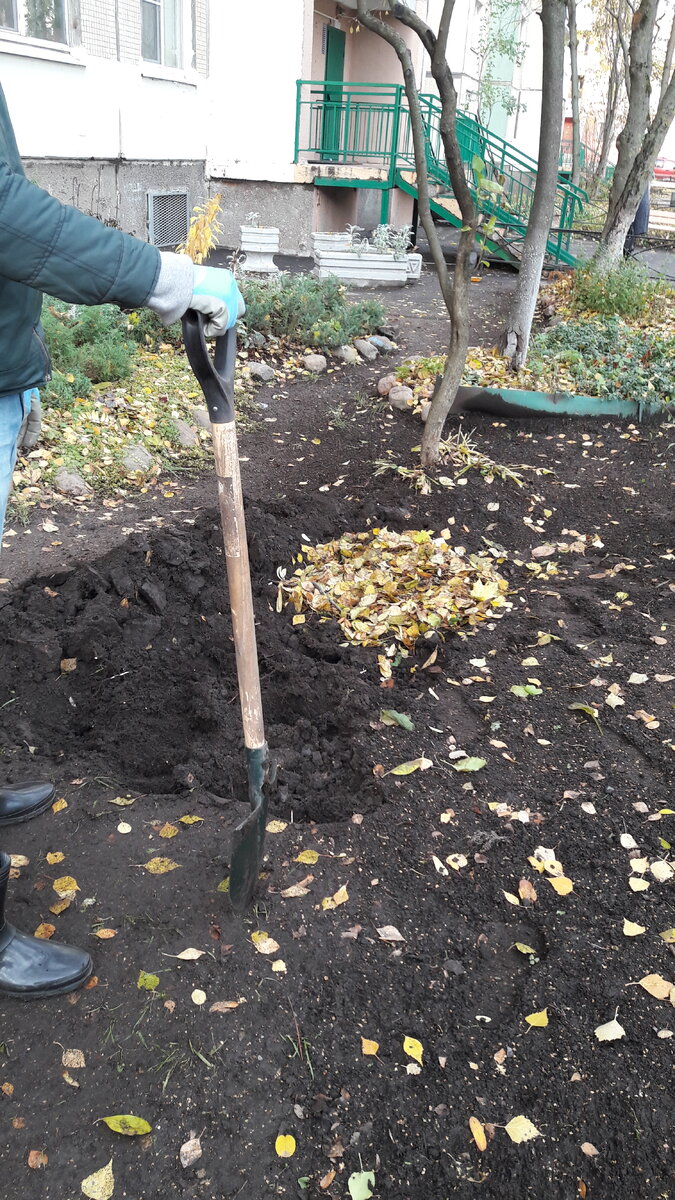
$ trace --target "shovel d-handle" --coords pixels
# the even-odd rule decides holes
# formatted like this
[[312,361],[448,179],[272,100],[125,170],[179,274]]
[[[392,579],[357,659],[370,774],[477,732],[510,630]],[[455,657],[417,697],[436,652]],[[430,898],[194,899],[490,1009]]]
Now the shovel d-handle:
[[184,341],[189,362],[202,389],[209,409],[227,571],[243,729],[247,760],[251,813],[234,832],[230,893],[233,906],[239,911],[250,902],[255,885],[265,832],[266,802],[264,790],[268,766],[268,755],[265,739],[248,550],[234,411],[234,370],[236,358],[236,334],[234,328],[217,340],[213,360],[208,351],[203,330],[203,317],[189,309],[183,318]]

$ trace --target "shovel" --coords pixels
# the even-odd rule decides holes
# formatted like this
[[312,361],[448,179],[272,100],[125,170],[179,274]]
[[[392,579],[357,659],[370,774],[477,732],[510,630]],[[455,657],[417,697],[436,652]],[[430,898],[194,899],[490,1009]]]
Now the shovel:
[[258,878],[265,834],[267,810],[266,786],[270,772],[270,760],[265,738],[249,563],[234,411],[234,373],[237,349],[235,328],[216,340],[213,360],[207,348],[202,316],[189,309],[182,319],[184,343],[190,365],[203,391],[210,417],[226,563],[248,777],[248,789],[251,811],[233,831],[229,892],[233,910],[241,913],[251,902]]

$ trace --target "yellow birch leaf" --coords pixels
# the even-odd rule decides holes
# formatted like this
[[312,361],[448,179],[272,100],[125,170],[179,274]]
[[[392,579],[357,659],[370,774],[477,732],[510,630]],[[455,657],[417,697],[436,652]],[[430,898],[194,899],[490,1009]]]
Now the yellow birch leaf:
[[536,954],[536,950],[528,945],[519,941],[514,944],[516,949],[522,953],[527,955],[532,954]]
[[49,852],[46,856],[46,860],[48,864],[53,865],[64,861],[65,857],[64,852]]
[[549,1022],[548,1019],[547,1008],[544,1009],[525,1016],[525,1020],[530,1026],[537,1027],[547,1027]]
[[283,832],[287,827],[287,822],[280,820],[270,820],[266,826],[266,832],[273,834],[277,834]]
[[198,816],[194,815],[187,814],[179,818],[180,823],[189,826],[199,823],[202,823],[204,819]]
[[541,1135],[540,1132],[528,1118],[522,1115],[519,1115],[508,1122],[504,1128],[510,1139],[517,1144],[531,1140]]
[[288,1158],[292,1157],[296,1149],[296,1143],[295,1138],[291,1135],[279,1135],[275,1142],[275,1151],[278,1157],[283,1158]]
[[59,915],[69,908],[72,902],[70,897],[63,899],[50,906],[49,911],[55,915]]
[[151,1133],[152,1127],[148,1122],[141,1118],[131,1115],[114,1115],[100,1118],[112,1131],[128,1136],[137,1136]]
[[405,1053],[412,1058],[422,1066],[423,1064],[423,1045],[418,1039],[406,1036],[403,1042],[403,1048]]
[[389,770],[386,774],[393,774],[397,776],[406,776],[418,770],[425,770],[433,766],[432,761],[422,756],[422,757],[402,763]]
[[544,863],[539,859],[533,856],[528,856],[528,861],[531,866],[540,874],[544,872]]
[[478,1118],[471,1116],[469,1119],[469,1125],[473,1139],[479,1151],[485,1151],[487,1147],[487,1140],[483,1125]]
[[272,972],[284,974],[288,971],[285,963],[283,959],[278,959],[273,961],[271,965]]
[[630,876],[629,881],[629,886],[633,892],[638,892],[648,890],[650,886],[649,881],[643,878]]
[[468,860],[462,853],[452,853],[446,859],[446,863],[455,870],[459,870],[468,865]]
[[110,940],[117,936],[117,931],[111,928],[102,928],[96,932],[95,936],[102,940]]
[[64,810],[68,807],[67,801],[63,798],[58,798],[51,807],[54,813],[58,813]]
[[107,1165],[86,1178],[81,1183],[81,1192],[91,1200],[111,1200],[114,1190],[114,1178],[111,1159]]
[[562,896],[569,894],[573,889],[574,885],[572,880],[564,876],[559,876],[555,877],[549,877],[548,881],[557,893]]
[[159,832],[159,836],[163,838],[168,839],[175,837],[179,832],[178,828],[174,825],[167,822],[162,827]]
[[625,1037],[625,1031],[618,1020],[614,1019],[598,1027],[594,1031],[597,1038],[601,1041],[610,1041],[619,1039]]
[[637,936],[642,934],[646,931],[646,927],[639,925],[624,918],[623,925],[623,935],[630,937]]
[[506,891],[502,889],[504,897],[510,904],[518,906],[520,905],[520,899],[512,893]]
[[645,857],[637,857],[631,859],[629,864],[631,871],[635,873],[644,874],[649,868],[649,859]]
[[668,944],[675,944],[675,928],[671,928],[661,932],[659,935],[662,940]]
[[41,923],[34,932],[34,937],[41,940],[49,940],[56,931],[55,926],[49,923]]
[[257,931],[251,934],[251,939],[257,951],[262,954],[268,954],[275,953],[280,949],[279,944],[264,931]]
[[673,869],[669,863],[663,860],[656,860],[650,864],[650,870],[655,879],[659,882],[667,882],[671,880],[674,874]]
[[375,1041],[361,1037],[362,1054],[367,1056],[370,1055],[377,1055],[379,1048],[379,1043]]
[[109,802],[119,807],[127,807],[132,806],[136,802],[135,798],[129,797],[130,796],[124,797],[120,796],[110,800]]
[[137,988],[144,990],[153,991],[159,986],[160,980],[159,976],[144,971],[140,971],[137,983]]
[[166,857],[154,857],[142,865],[149,873],[158,875],[166,873],[178,868],[179,864]]
[[321,906],[324,911],[334,909],[348,900],[348,892],[346,886],[343,885],[333,896],[324,898],[321,902]]
[[76,880],[70,876],[66,876],[58,878],[54,881],[53,886],[54,890],[60,898],[72,897],[76,892],[80,890]]
[[653,973],[642,978],[639,983],[649,994],[658,999],[666,999],[669,997],[672,985],[660,975]]
[[309,849],[300,852],[296,857],[294,861],[304,864],[313,865],[318,861],[319,855],[317,851]]

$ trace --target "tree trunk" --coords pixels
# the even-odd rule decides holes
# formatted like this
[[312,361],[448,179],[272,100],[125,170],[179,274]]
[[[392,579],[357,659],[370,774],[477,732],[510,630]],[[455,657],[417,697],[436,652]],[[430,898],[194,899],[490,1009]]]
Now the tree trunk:
[[590,198],[594,196],[605,175],[608,163],[614,135],[619,88],[619,73],[617,64],[615,59],[611,66],[608,87],[608,95],[599,154],[588,189]]
[[[649,122],[652,66],[652,41],[659,0],[641,0],[633,18],[628,53],[629,105],[626,123],[617,141],[619,153],[610,191],[607,219],[601,237],[601,245],[614,227],[616,219],[619,215],[619,201],[642,144],[643,138]],[[597,258],[605,257],[599,251]]]
[[668,42],[666,52],[660,88],[659,103],[662,101],[669,82],[672,70],[673,59],[675,55],[675,13],[674,13]]
[[571,181],[574,186],[579,186],[581,175],[581,168],[580,105],[580,97],[578,67],[577,42],[576,0],[567,0],[571,78],[572,138],[572,170]]
[[513,307],[500,343],[503,352],[515,368],[522,366],[526,358],[549,231],[552,223],[558,180],[558,169],[562,124],[566,14],[566,0],[542,0],[543,54],[542,100],[537,175],[533,200],[523,247],[521,265]]
[[608,216],[599,248],[594,260],[599,270],[606,271],[617,265],[621,258],[626,235],[637,210],[639,203],[647,188],[652,177],[655,164],[667,133],[675,117],[675,74],[672,74],[658,107],[657,111],[644,136],[641,148],[629,172],[621,194],[616,200],[613,211]]

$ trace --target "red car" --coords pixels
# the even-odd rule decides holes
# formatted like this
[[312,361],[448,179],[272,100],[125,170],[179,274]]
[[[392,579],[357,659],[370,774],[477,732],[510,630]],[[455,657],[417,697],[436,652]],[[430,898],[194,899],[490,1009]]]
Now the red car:
[[675,161],[664,158],[658,158],[654,170],[654,179],[667,182],[675,182]]

